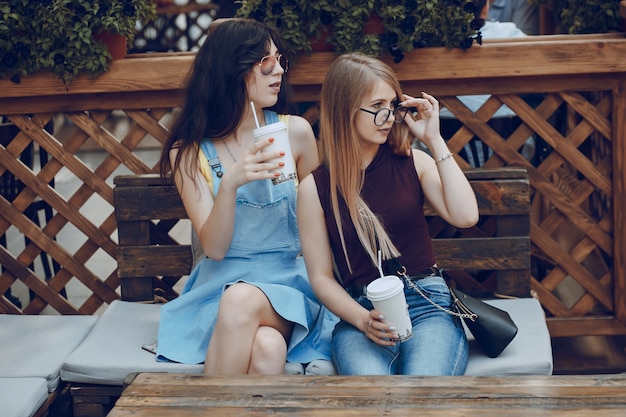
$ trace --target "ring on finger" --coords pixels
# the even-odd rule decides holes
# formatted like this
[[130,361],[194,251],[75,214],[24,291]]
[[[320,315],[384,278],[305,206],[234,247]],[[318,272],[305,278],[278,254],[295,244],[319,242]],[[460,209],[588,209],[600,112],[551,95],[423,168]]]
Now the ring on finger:
[[368,322],[368,327],[371,327],[371,324],[373,320],[371,318]]

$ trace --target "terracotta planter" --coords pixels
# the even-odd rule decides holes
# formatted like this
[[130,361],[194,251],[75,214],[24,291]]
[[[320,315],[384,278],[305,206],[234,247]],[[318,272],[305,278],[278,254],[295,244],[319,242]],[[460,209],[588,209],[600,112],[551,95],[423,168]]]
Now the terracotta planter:
[[127,51],[127,38],[117,33],[100,32],[95,34],[94,33],[94,38],[99,41],[106,45],[111,55],[113,60],[125,59]]
[[331,32],[330,25],[324,25],[321,30],[320,38],[311,42],[312,52],[330,52],[334,51],[334,46],[327,41],[327,37],[328,38]]
[[371,15],[364,28],[364,34],[381,34],[384,32],[384,28],[382,19],[377,15]]

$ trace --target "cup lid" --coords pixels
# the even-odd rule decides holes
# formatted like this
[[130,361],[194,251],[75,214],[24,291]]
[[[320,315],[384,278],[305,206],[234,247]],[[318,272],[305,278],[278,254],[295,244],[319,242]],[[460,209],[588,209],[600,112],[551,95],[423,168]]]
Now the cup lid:
[[253,136],[258,136],[272,132],[276,131],[281,130],[287,129],[287,125],[284,122],[281,121],[273,123],[254,129],[253,132]]
[[397,276],[389,275],[377,279],[368,284],[366,291],[367,298],[373,301],[383,300],[391,297],[403,290],[404,286],[401,280]]

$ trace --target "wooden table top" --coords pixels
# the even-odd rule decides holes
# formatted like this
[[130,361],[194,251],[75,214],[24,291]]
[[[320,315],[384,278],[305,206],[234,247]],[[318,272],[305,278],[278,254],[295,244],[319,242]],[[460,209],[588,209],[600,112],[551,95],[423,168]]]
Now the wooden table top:
[[230,376],[210,377],[202,375],[144,373],[138,375],[124,391],[108,417],[213,416],[233,417],[248,416],[301,416],[314,417],[355,416],[362,417],[378,416],[462,417],[505,417],[536,416],[598,417],[626,416],[626,374],[575,376],[454,377],[376,376],[355,377],[337,376]]

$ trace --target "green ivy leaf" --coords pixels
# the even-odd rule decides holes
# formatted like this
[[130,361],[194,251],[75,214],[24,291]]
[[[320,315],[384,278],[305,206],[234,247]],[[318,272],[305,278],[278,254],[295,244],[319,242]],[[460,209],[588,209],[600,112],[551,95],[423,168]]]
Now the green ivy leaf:
[[[27,0],[0,3],[0,77],[10,77],[18,73],[27,75],[41,69],[51,71],[67,83],[80,74],[85,73],[91,75],[103,72],[108,66],[111,56],[103,45],[92,36],[94,30],[108,30],[121,33],[129,38],[134,38],[137,21],[146,22],[157,18],[153,0],[107,0],[110,5],[105,16],[96,16],[101,1],[87,0],[58,0],[47,2]],[[19,57],[18,63],[10,68],[4,67],[2,56],[9,52]],[[123,14],[124,3],[131,1],[137,10],[136,17],[129,17]],[[30,46],[30,54],[25,56],[13,50],[18,43]],[[65,56],[65,64],[59,65],[54,62],[54,56],[58,52]],[[2,42],[3,33],[10,34],[11,42]],[[74,10],[83,9],[85,14],[79,17],[74,15]],[[71,4],[81,8],[67,7]]]

